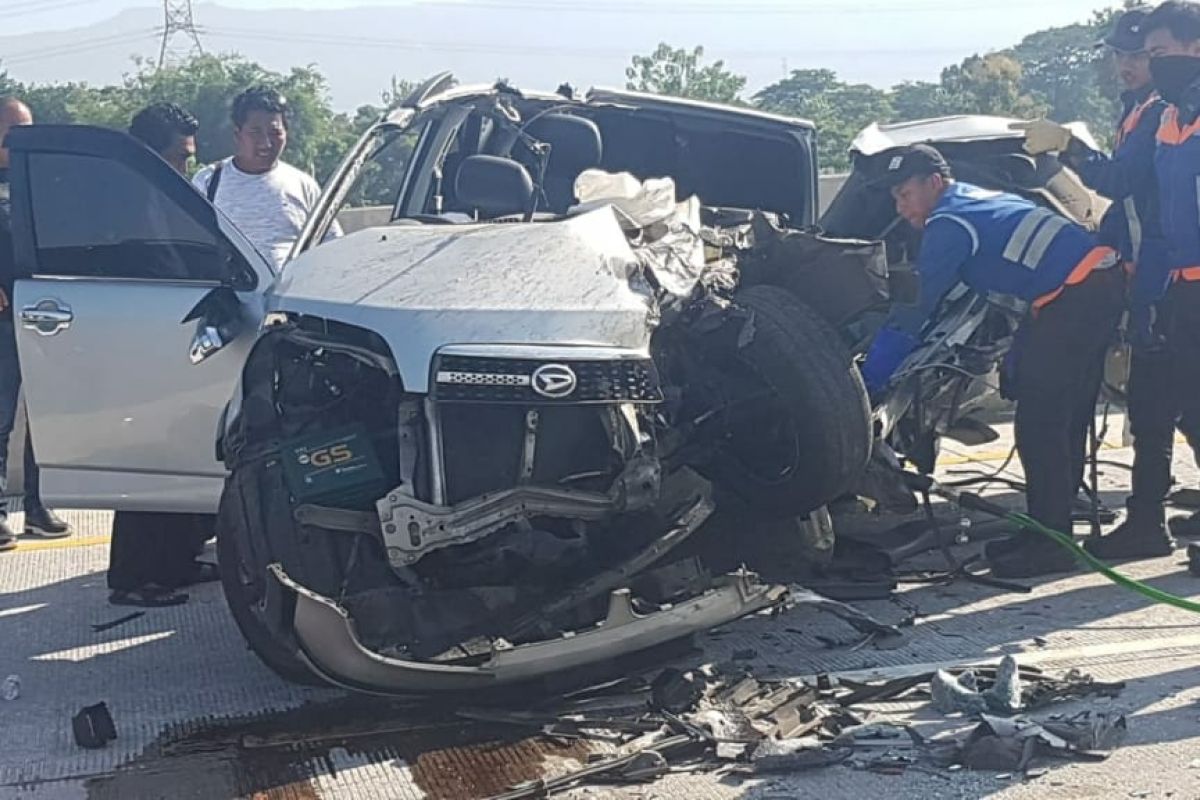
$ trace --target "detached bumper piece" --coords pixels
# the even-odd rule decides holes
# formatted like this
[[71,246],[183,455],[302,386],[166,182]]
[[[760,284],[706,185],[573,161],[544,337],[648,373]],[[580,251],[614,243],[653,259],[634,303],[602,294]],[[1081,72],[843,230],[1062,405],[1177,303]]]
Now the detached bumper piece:
[[784,602],[788,593],[787,588],[759,583],[756,575],[743,571],[723,577],[710,592],[644,616],[635,613],[627,588],[611,592],[606,619],[590,629],[566,633],[556,638],[517,646],[496,645],[489,656],[469,663],[412,661],[384,656],[364,648],[355,633],[354,624],[348,612],[332,600],[312,592],[289,578],[277,563],[269,568],[276,581],[295,595],[294,633],[313,671],[332,683],[354,689],[384,694],[411,694],[466,691],[519,683],[647,650],[733,621]]

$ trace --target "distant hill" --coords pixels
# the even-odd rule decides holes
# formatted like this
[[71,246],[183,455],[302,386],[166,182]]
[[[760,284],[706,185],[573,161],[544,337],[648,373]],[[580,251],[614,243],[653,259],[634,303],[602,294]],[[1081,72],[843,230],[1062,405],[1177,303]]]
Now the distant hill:
[[[505,3],[501,8],[483,9],[468,3],[443,2],[321,11],[289,10],[243,10],[205,4],[195,7],[205,47],[217,51],[239,51],[273,69],[315,63],[329,79],[336,106],[346,109],[377,100],[393,76],[415,80],[447,68],[468,83],[506,77],[520,85],[550,89],[567,80],[581,87],[621,84],[631,55],[651,51],[660,40],[681,46],[705,45],[713,58],[724,58],[734,69],[751,77],[750,87],[760,87],[779,78],[786,67],[827,66],[860,77],[862,53],[838,56],[826,50],[807,52],[793,25],[756,15],[656,14],[651,11],[625,16],[547,11],[544,3]],[[157,58],[158,46],[153,30],[163,22],[159,8],[131,9],[101,23],[73,30],[0,37],[0,65],[20,81],[86,81],[93,84],[112,83],[133,69],[131,55]],[[902,58],[905,73],[931,77],[951,57],[936,52]],[[896,69],[884,64],[878,82],[886,84]],[[825,48],[838,47],[826,37],[815,37]]]

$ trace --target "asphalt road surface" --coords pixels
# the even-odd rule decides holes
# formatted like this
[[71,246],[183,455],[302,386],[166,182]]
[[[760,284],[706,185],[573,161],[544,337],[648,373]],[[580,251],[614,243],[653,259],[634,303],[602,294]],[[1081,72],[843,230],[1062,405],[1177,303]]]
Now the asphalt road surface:
[[[283,684],[246,650],[216,585],[200,586],[187,606],[157,610],[98,634],[90,627],[130,613],[107,605],[104,583],[110,515],[100,512],[72,512],[79,534],[65,543],[24,542],[17,552],[0,555],[0,676],[20,675],[21,697],[0,704],[0,800],[15,798],[453,798],[487,797],[521,781],[568,771],[587,761],[590,745],[555,743],[477,724],[439,722],[411,731],[444,709],[414,709],[332,690],[303,689]],[[997,773],[913,769],[884,775],[843,766],[750,781],[701,773],[673,774],[651,785],[582,788],[564,796],[602,798],[855,798],[1200,798],[1200,629],[1196,615],[1149,602],[1090,573],[1034,581],[1031,594],[1010,593],[959,581],[947,586],[905,586],[896,598],[857,604],[883,621],[899,622],[918,610],[921,615],[899,643],[866,643],[841,621],[804,611],[748,619],[701,638],[699,650],[682,656],[684,662],[722,661],[752,651],[751,666],[765,674],[790,676],[997,661],[1005,652],[1054,673],[1078,667],[1101,680],[1127,680],[1127,689],[1114,700],[1073,702],[1057,711],[1115,710],[1128,714],[1128,741],[1104,763],[1050,762],[1046,774],[1027,782]],[[70,718],[80,707],[103,700],[110,706],[120,737],[105,750],[80,750],[71,739]],[[1200,579],[1188,575],[1181,550],[1175,556],[1127,566],[1127,573],[1181,596],[1200,598]],[[1002,440],[977,449],[944,446],[941,470],[961,478],[961,470],[991,470],[1003,463],[1011,442],[1007,429]],[[917,703],[879,708],[880,718],[907,721],[927,733],[965,724]],[[1119,509],[1128,483],[1128,471],[1105,465],[1102,478],[1105,502]],[[1103,453],[1104,460],[1129,463],[1116,418]],[[1183,485],[1197,486],[1197,469],[1180,447],[1176,474]],[[895,521],[853,517],[838,525],[885,528]],[[1002,502],[1019,503],[1019,496],[998,483],[988,493]]]

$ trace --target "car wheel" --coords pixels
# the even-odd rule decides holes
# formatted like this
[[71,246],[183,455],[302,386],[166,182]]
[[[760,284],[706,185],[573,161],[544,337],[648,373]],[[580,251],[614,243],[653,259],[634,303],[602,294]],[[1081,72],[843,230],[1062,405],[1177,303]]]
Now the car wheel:
[[871,456],[872,434],[868,398],[858,370],[840,337],[818,314],[778,287],[759,285],[739,291],[728,323],[740,326],[732,352],[726,352],[721,364],[726,395],[739,397],[722,415],[723,429],[716,455],[706,470],[718,485],[733,491],[757,509],[773,515],[793,517],[809,514],[848,492],[860,478]]
[[222,496],[218,523],[217,552],[222,584],[227,603],[237,626],[251,649],[265,665],[285,680],[302,685],[323,686],[328,685],[311,671],[301,656],[290,629],[296,599],[272,580],[266,566],[274,560],[263,537],[255,537],[255,527],[249,518],[242,493],[255,485],[253,481],[243,482],[235,473],[228,481]]

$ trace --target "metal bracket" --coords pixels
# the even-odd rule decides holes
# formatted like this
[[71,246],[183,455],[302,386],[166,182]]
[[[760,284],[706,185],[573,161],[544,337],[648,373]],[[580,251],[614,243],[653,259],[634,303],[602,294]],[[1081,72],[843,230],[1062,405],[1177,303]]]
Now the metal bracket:
[[525,422],[525,429],[520,472],[519,483],[523,485],[529,484],[533,477],[535,464],[537,437],[540,419],[540,412],[534,408],[526,411]]
[[658,500],[662,470],[657,460],[647,455],[630,461],[607,494],[544,487],[524,486],[493,494],[486,494],[452,507],[422,502],[400,489],[393,490],[376,504],[390,563],[395,567],[407,567],[435,550],[477,541],[509,524],[539,516],[596,521],[616,514],[648,508]]

